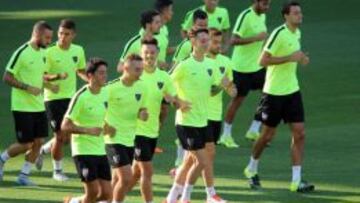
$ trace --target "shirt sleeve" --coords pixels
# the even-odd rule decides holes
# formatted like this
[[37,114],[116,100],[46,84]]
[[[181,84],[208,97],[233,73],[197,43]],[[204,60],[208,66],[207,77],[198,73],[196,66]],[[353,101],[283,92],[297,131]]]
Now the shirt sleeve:
[[247,28],[246,14],[245,13],[241,13],[238,17],[235,25],[233,30],[233,34],[237,35],[241,37],[242,35],[243,37],[245,33]]
[[77,68],[78,70],[82,70],[85,69],[86,65],[86,61],[85,52],[83,48],[81,48],[80,51],[79,56],[79,60]]
[[178,63],[186,58],[190,55],[191,51],[191,44],[186,40],[185,40],[181,43],[180,43],[176,50],[176,51],[173,58],[174,63]]
[[139,41],[138,40],[134,40],[134,38],[133,38],[129,40],[126,44],[121,55],[119,60],[123,62],[127,56],[133,53],[137,53],[140,51],[136,49],[136,45]]
[[183,78],[184,74],[184,70],[185,66],[184,66],[183,62],[180,62],[179,64],[174,67],[174,71],[172,72],[170,78],[171,76],[172,81],[175,83],[179,81]]
[[183,30],[187,31],[191,29],[192,25],[193,11],[189,11],[185,16],[184,20],[181,26],[182,30]]
[[67,118],[73,121],[74,121],[78,120],[81,112],[82,106],[82,97],[80,95],[76,94],[74,94],[76,95],[72,98],[67,111],[65,115],[65,118]]
[[224,20],[222,24],[222,30],[226,30],[230,29],[230,23],[229,14],[227,9],[225,9],[223,18]]
[[21,52],[20,54],[17,50],[16,52],[14,52],[9,61],[6,67],[6,71],[7,71],[15,75],[22,67],[22,61]]
[[172,96],[176,96],[177,93],[176,92],[175,86],[174,86],[173,82],[170,77],[166,72],[164,75],[165,80],[165,84],[164,93],[167,94],[168,94]]
[[282,36],[279,30],[275,30],[271,35],[267,41],[264,48],[264,51],[270,53],[272,55],[276,55],[276,54],[281,47],[282,41]]

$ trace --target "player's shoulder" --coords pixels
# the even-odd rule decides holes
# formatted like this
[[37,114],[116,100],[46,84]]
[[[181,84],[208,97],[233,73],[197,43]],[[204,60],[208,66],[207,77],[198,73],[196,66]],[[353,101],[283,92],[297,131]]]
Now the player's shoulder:
[[89,93],[88,85],[87,84],[85,85],[78,90],[74,95],[75,96],[73,96],[75,100],[80,100],[85,98],[85,96],[86,98],[88,94],[86,93]]
[[14,54],[18,56],[18,57],[27,50],[28,50],[30,46],[28,42],[25,43],[16,48],[14,52],[12,53]]
[[228,13],[228,9],[224,7],[218,6],[216,9],[217,12],[222,15],[227,15]]
[[141,36],[143,36],[139,33],[133,36],[128,40],[128,44],[134,43],[135,42],[141,40]]
[[105,87],[108,88],[109,88],[115,85],[116,83],[120,81],[120,78],[115,78],[117,79],[114,79],[106,83]]
[[78,51],[83,51],[84,50],[83,46],[82,46],[78,44],[72,43],[71,46],[71,50]]

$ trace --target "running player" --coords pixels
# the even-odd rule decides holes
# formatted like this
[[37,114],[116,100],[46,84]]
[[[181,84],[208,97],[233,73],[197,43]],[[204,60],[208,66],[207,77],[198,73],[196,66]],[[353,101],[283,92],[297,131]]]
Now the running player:
[[11,109],[14,119],[17,142],[9,146],[0,156],[0,180],[2,180],[3,174],[3,169],[5,162],[9,159],[21,154],[25,153],[25,162],[16,181],[21,185],[35,185],[28,177],[32,167],[39,153],[44,138],[48,136],[48,129],[43,94],[44,81],[43,79],[46,68],[45,48],[51,43],[53,33],[52,29],[48,23],[44,21],[38,21],[33,27],[32,35],[30,40],[16,50],[7,64],[3,79],[5,83],[12,87],[11,96]]
[[142,28],[138,34],[130,39],[126,44],[120,57],[118,66],[117,68],[118,72],[122,72],[122,66],[124,61],[128,55],[133,54],[140,54],[141,48],[141,40],[149,40],[153,38],[157,39],[159,43],[160,50],[159,55],[163,58],[159,58],[159,65],[165,66],[165,62],[167,46],[168,42],[166,35],[162,34],[162,35],[159,34],[160,30],[163,25],[160,14],[158,11],[153,10],[149,10],[142,13],[140,21]]
[[192,189],[201,172],[209,165],[207,153],[205,149],[205,140],[207,131],[208,107],[208,101],[212,92],[213,86],[217,86],[217,82],[214,78],[216,73],[208,70],[209,67],[214,67],[214,63],[211,59],[204,57],[208,47],[209,37],[207,29],[200,29],[193,32],[194,40],[192,41],[193,49],[192,55],[178,64],[171,76],[173,79],[179,98],[187,101],[191,103],[191,109],[187,111],[177,110],[176,115],[176,130],[181,144],[186,151],[187,155],[175,178],[174,183],[165,201],[168,203],[172,203],[177,201],[178,196],[182,194],[181,198],[181,202],[185,203],[190,202]]
[[165,99],[170,102],[175,102],[176,90],[168,73],[157,68],[156,63],[159,50],[156,39],[152,40],[146,40],[142,41],[142,48],[141,55],[144,61],[144,71],[140,79],[142,80],[148,89],[145,108],[148,110],[149,116],[147,121],[138,120],[136,131],[135,146],[135,161],[133,165],[133,175],[134,173],[133,185],[140,179],[140,189],[145,203],[153,203],[152,186],[152,179],[153,171],[152,160],[155,150],[159,133],[160,124],[159,119],[162,101]]
[[107,63],[101,59],[95,58],[89,60],[86,69],[86,74],[89,82],[74,95],[67,111],[61,127],[63,132],[71,134],[71,150],[78,174],[84,186],[85,195],[76,198],[66,197],[64,203],[79,203],[83,202],[87,203],[104,202],[110,202],[112,194],[111,182],[111,170],[106,155],[103,134],[104,120],[108,103],[108,98],[106,90],[103,86],[105,85],[107,78]]
[[[191,36],[188,35],[177,47],[177,48],[173,57],[173,62],[175,68],[176,66],[176,64],[188,57],[190,56],[192,49],[190,38]],[[192,27],[194,30],[201,29],[206,29],[208,26],[208,15],[202,10],[199,9],[193,12],[192,19],[193,23]]]
[[248,165],[244,171],[245,176],[249,179],[250,187],[256,189],[261,187],[260,180],[258,174],[258,163],[261,155],[267,144],[275,136],[276,128],[281,121],[288,123],[291,130],[292,138],[291,150],[292,164],[292,181],[290,187],[290,191],[305,192],[314,191],[314,185],[308,183],[301,178],[301,166],[303,159],[305,135],[304,118],[304,109],[296,72],[298,63],[306,66],[309,62],[309,57],[301,51],[301,34],[299,28],[302,22],[303,17],[300,4],[294,1],[285,3],[282,10],[282,15],[285,20],[285,24],[275,29],[272,33],[266,44],[260,61],[261,65],[267,67],[266,79],[263,91],[264,93],[258,109],[258,114],[261,115],[263,126],[261,136],[257,141],[253,148],[252,156]]
[[[261,67],[258,62],[264,42],[267,36],[266,19],[265,13],[269,8],[270,0],[253,0],[252,6],[241,13],[238,18],[233,32],[232,43],[235,46],[233,51],[232,60],[234,64],[233,75],[236,86],[238,91],[238,95],[232,99],[228,106],[224,121],[224,131],[220,140],[219,143],[224,145],[230,148],[234,148],[238,147],[231,135],[233,121],[237,111],[251,90],[259,90],[263,88],[265,77],[265,68]],[[259,137],[261,124],[260,118],[255,118],[245,136],[248,140],[255,140]]]
[[106,152],[110,163],[113,169],[113,202],[123,202],[126,194],[130,189],[133,176],[131,166],[133,161],[137,119],[145,121],[148,119],[148,115],[145,104],[146,90],[147,88],[144,83],[140,80],[143,70],[143,62],[141,57],[135,54],[131,54],[125,58],[123,69],[123,73],[121,77],[110,82],[107,87],[109,96],[108,110],[105,118],[107,131],[107,135],[105,136]]
[[66,181],[68,178],[63,172],[62,160],[63,156],[62,149],[64,144],[69,141],[69,135],[61,131],[61,124],[65,113],[68,107],[71,98],[76,91],[76,74],[85,81],[87,80],[86,75],[84,70],[86,61],[85,57],[84,50],[81,46],[72,43],[76,35],[76,26],[75,22],[69,19],[63,19],[60,23],[58,30],[58,41],[51,46],[46,51],[46,59],[48,64],[47,73],[48,80],[53,80],[60,79],[53,83],[59,87],[58,93],[53,93],[52,91],[45,89],[44,96],[45,94],[45,103],[48,119],[51,127],[54,133],[55,138],[47,142],[41,149],[40,154],[36,162],[36,166],[39,171],[42,168],[44,155],[51,151],[53,161],[53,179],[60,181]]

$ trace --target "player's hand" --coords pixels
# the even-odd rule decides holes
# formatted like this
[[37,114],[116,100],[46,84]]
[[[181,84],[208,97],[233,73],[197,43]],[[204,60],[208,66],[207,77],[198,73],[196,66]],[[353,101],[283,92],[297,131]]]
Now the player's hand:
[[149,115],[146,108],[142,108],[144,109],[140,109],[138,116],[139,119],[143,121],[147,121],[149,116]]
[[310,59],[307,53],[306,52],[300,62],[301,65],[305,66],[309,64],[310,60]]
[[293,53],[290,57],[290,61],[295,62],[302,62],[300,61],[304,58],[305,54],[301,51],[297,51]]
[[237,87],[236,89],[235,85],[231,84],[233,85],[231,85],[226,89],[225,89],[227,93],[230,97],[235,98],[237,95]]
[[103,130],[103,129],[98,127],[94,127],[92,128],[88,128],[87,130],[87,134],[95,136],[99,136]]
[[225,89],[227,89],[231,84],[231,83],[230,79],[226,76],[225,75],[221,81],[221,86]]
[[51,84],[49,87],[50,91],[56,94],[57,93],[58,93],[60,89],[59,85],[55,84]]
[[29,85],[26,89],[27,92],[35,96],[37,96],[41,94],[42,93],[42,89],[36,87],[30,86]]
[[178,110],[179,108],[182,112],[186,113],[184,112],[187,112],[191,110],[191,104],[190,102],[179,99],[178,98],[177,104],[178,102]]
[[116,129],[110,125],[106,123],[104,126],[104,135],[109,135],[107,136],[114,137],[116,134]]
[[260,32],[262,33],[259,33],[256,37],[258,41],[262,41],[266,39],[267,39],[268,35],[268,33],[264,32]]
[[64,72],[65,73],[59,73],[59,76],[58,76],[60,80],[64,80],[68,77],[68,73]]

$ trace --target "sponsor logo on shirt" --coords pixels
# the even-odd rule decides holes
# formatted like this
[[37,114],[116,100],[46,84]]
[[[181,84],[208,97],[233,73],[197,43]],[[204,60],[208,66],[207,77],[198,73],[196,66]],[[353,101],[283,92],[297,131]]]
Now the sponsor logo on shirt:
[[207,71],[210,77],[211,75],[212,77],[212,72],[213,74],[212,69],[207,69]]

